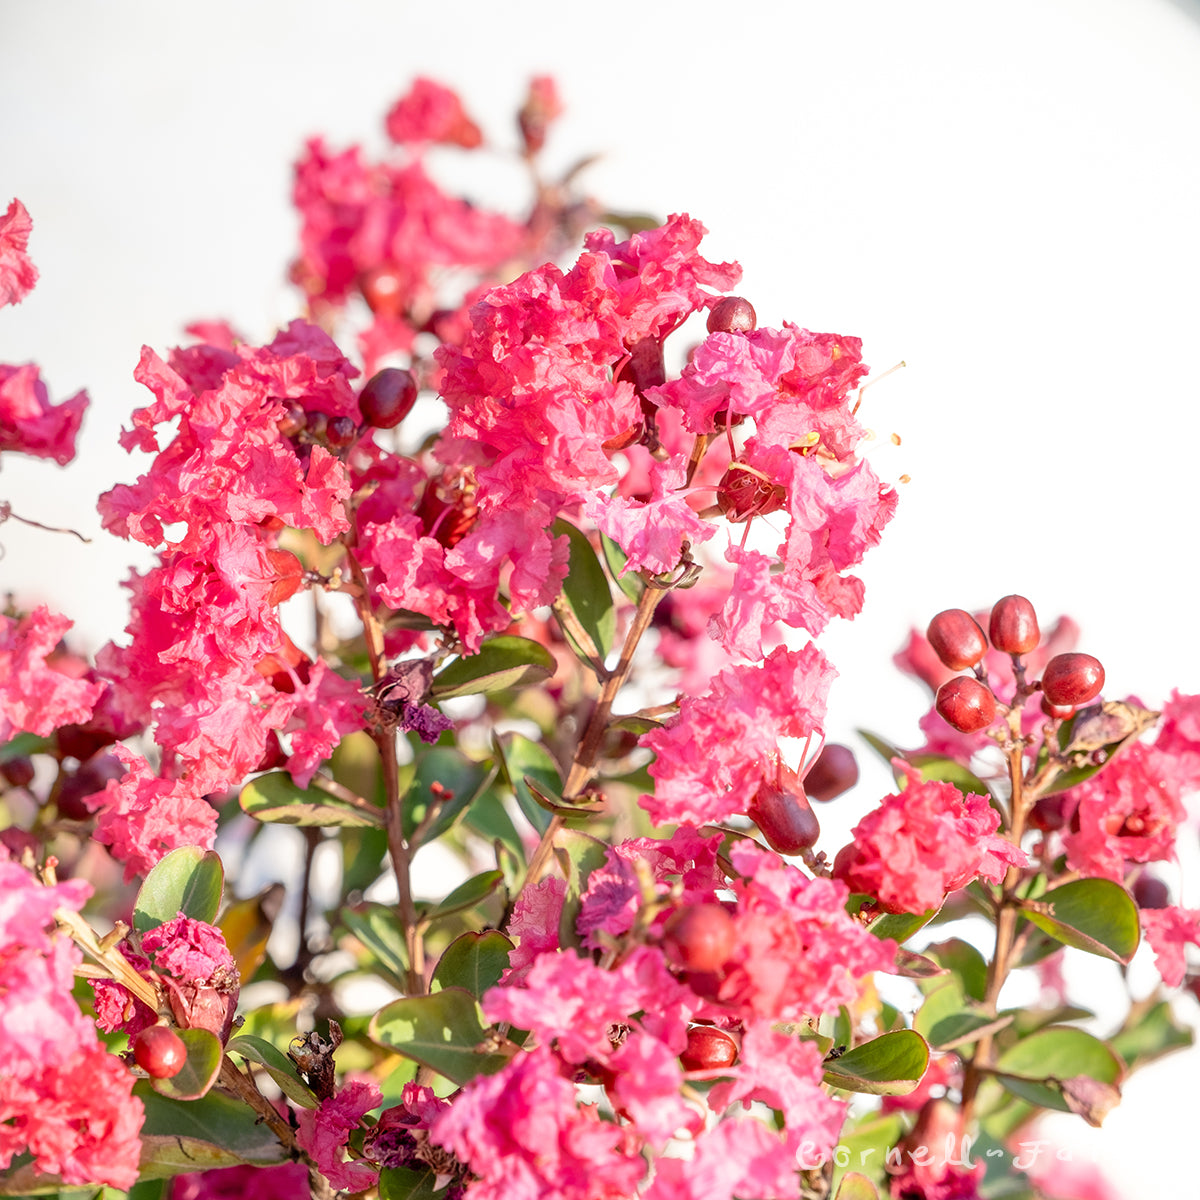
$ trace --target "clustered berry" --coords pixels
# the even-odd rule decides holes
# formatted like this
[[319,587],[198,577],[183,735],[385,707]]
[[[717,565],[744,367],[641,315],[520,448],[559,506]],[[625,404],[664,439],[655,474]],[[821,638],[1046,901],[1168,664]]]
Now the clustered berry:
[[186,1048],[181,1038],[166,1025],[156,1024],[140,1031],[133,1040],[132,1049],[135,1062],[153,1079],[171,1078],[179,1074],[187,1059]]
[[1041,710],[1052,719],[1064,719],[1100,694],[1106,678],[1102,664],[1091,655],[1074,652],[1055,655],[1045,664],[1040,682],[1025,683],[1022,657],[1038,648],[1040,630],[1035,610],[1028,599],[1016,594],[1005,596],[994,605],[988,623],[988,636],[972,615],[961,609],[948,609],[936,615],[928,626],[926,638],[940,661],[952,671],[974,669],[975,675],[958,675],[943,683],[936,694],[935,709],[952,727],[963,733],[977,733],[989,727],[997,717],[997,701],[987,683],[983,661],[990,646],[1012,656],[1018,677],[1018,698],[1042,690]]

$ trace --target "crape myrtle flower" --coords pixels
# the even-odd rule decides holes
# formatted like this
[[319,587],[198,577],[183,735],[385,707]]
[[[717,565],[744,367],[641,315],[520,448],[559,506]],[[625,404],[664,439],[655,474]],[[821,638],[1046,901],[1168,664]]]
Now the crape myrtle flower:
[[399,144],[443,143],[471,149],[481,145],[482,136],[478,127],[469,117],[456,93],[428,78],[418,77],[405,95],[399,98],[386,115],[386,128],[389,138]]
[[951,784],[937,781],[922,782],[917,771],[907,767],[908,781],[902,792],[885,798],[878,807],[862,819],[852,831],[853,841],[838,853],[833,876],[845,882],[851,890],[875,896],[886,911],[919,913],[940,907],[945,895],[980,877],[1000,883],[1010,865],[1023,866],[1028,862],[1024,852],[996,833],[1001,816],[983,795],[961,792]]
[[58,907],[78,911],[91,893],[90,885],[76,879],[45,887],[0,851],[0,968],[5,982],[0,991],[0,1169],[7,1168],[15,1155],[29,1152],[39,1172],[60,1176],[67,1185],[102,1183],[126,1190],[137,1180],[143,1104],[132,1096],[133,1076],[97,1039],[94,1023],[81,1012],[73,997],[74,970],[83,956],[67,937],[46,932]]
[[1165,985],[1176,988],[1182,984],[1187,969],[1184,949],[1186,945],[1200,946],[1200,909],[1186,909],[1181,907],[1169,906],[1157,910],[1143,909],[1139,912],[1142,929],[1155,955],[1156,966]]
[[780,645],[757,666],[733,665],[720,673],[705,696],[684,698],[674,719],[643,736],[640,743],[658,756],[648,769],[656,781],[655,793],[641,796],[639,802],[657,824],[686,822],[697,826],[745,813],[762,780],[775,777],[780,737],[804,738],[821,729],[825,719],[827,692],[835,672],[825,657],[811,643],[796,652]]
[[28,241],[32,228],[32,220],[27,210],[19,199],[13,198],[0,222],[0,307],[18,303],[33,289],[38,277],[38,272],[27,252]]
[[560,1073],[559,1065],[548,1047],[521,1053],[494,1075],[480,1076],[467,1083],[448,1110],[432,1121],[430,1139],[455,1155],[478,1177],[467,1190],[471,1200],[627,1200],[647,1173],[636,1129],[601,1120],[593,1106],[577,1104],[575,1085]]
[[89,399],[85,389],[57,405],[50,404],[48,391],[41,379],[38,367],[32,364],[17,366],[0,364],[0,451],[17,451],[36,457],[54,459],[60,466],[69,463],[75,456],[75,443]]
[[350,1132],[358,1127],[363,1116],[382,1102],[382,1092],[372,1083],[352,1080],[346,1083],[339,1091],[323,1100],[317,1109],[301,1109],[298,1113],[297,1143],[312,1159],[334,1189],[358,1192],[378,1183],[378,1168],[361,1160],[345,1160],[344,1155]]
[[61,725],[84,723],[89,719],[105,687],[103,683],[66,674],[56,669],[48,660],[73,622],[62,616],[53,614],[43,605],[19,619],[0,615],[0,744],[20,733],[29,732],[45,738]]

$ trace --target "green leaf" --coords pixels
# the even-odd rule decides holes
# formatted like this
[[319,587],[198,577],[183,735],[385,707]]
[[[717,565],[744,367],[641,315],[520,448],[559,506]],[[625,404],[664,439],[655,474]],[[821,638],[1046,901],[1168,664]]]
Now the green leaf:
[[433,921],[475,907],[496,891],[503,884],[504,874],[502,870],[496,869],[475,876],[467,880],[449,893],[428,915],[428,920]]
[[1136,1023],[1116,1034],[1109,1042],[1110,1047],[1121,1057],[1131,1070],[1176,1050],[1186,1048],[1193,1044],[1194,1034],[1192,1030],[1180,1024],[1168,1001],[1160,1001],[1140,1016]]
[[27,757],[35,753],[48,752],[53,746],[52,739],[39,736],[29,732],[24,732],[16,735],[6,743],[0,744],[0,763],[7,762],[14,758]]
[[140,1172],[142,1179],[165,1178],[176,1174],[243,1164],[266,1166],[287,1160],[286,1152],[268,1126],[258,1123],[256,1113],[244,1103],[218,1090],[212,1090],[198,1100],[183,1102],[159,1095],[141,1080],[133,1089],[145,1106],[145,1117],[141,1135],[143,1145]]
[[881,939],[890,939],[902,944],[933,919],[937,913],[938,909],[932,909],[920,914],[898,913],[884,913],[873,919],[867,928],[872,934]]
[[194,846],[183,846],[171,851],[154,866],[141,886],[134,906],[133,927],[140,934],[176,918],[182,912],[185,916],[210,924],[215,921],[221,902],[224,880],[223,866],[217,853]]
[[893,758],[904,758],[904,752],[882,738],[866,730],[860,728],[855,731],[879,756],[890,767]]
[[934,754],[913,754],[904,756],[906,761],[918,770],[923,782],[942,781],[950,783],[961,792],[979,794],[991,799],[992,795],[988,786],[965,766],[952,758]]
[[522,865],[525,861],[524,845],[515,825],[494,785],[484,790],[470,806],[463,822],[490,842],[498,842],[510,852]]
[[933,1049],[945,1050],[974,1041],[986,1033],[995,1033],[1011,1024],[1013,1019],[1012,1014],[994,1017],[975,1008],[965,1000],[960,980],[952,977],[948,982],[932,990],[913,1019],[913,1029],[922,1035]]
[[552,654],[538,642],[517,636],[501,635],[484,642],[476,654],[457,658],[434,677],[429,694],[439,700],[454,697],[521,687],[540,682],[554,674],[556,663]]
[[1037,902],[1027,902],[1022,914],[1036,926],[1060,942],[1128,965],[1139,944],[1140,932],[1137,908],[1129,894],[1116,883],[1104,879],[1090,878],[1067,883],[1046,893]]
[[290,1058],[265,1039],[252,1035],[243,1034],[231,1039],[226,1048],[228,1052],[235,1053],[247,1060],[262,1065],[287,1097],[304,1108],[314,1109],[318,1107],[319,1101],[301,1078],[295,1065]]
[[504,935],[495,929],[481,932],[468,931],[456,938],[443,953],[432,976],[431,993],[450,987],[462,988],[478,999],[487,990],[497,984],[503,972],[509,965],[509,956],[514,944]]
[[304,826],[326,826],[360,827],[383,826],[384,812],[365,801],[354,801],[337,796],[319,787],[299,788],[286,772],[274,772],[259,777],[244,786],[238,799],[242,810],[259,821]]
[[405,837],[410,839],[429,812],[435,797],[432,785],[437,784],[451,796],[440,804],[430,826],[422,835],[421,843],[426,844],[435,840],[450,828],[489,782],[492,772],[490,765],[475,762],[453,747],[437,746],[423,752],[417,757],[412,783],[403,801],[402,816]]
[[[851,1164],[882,1172],[886,1154],[899,1140],[904,1132],[903,1121],[897,1113],[882,1114],[877,1110],[872,1110],[855,1119],[848,1121],[841,1131],[838,1144],[846,1149],[846,1155],[836,1155],[832,1183],[835,1190],[841,1179],[852,1173],[847,1169]],[[845,1166],[837,1165],[839,1160],[844,1160]]]
[[598,652],[602,664],[612,648],[616,631],[616,616],[607,577],[588,538],[577,528],[561,518],[557,518],[551,531],[557,536],[566,535],[570,542],[569,569],[563,584],[563,594],[574,615],[591,639]]
[[982,953],[974,946],[958,938],[952,938],[925,948],[924,953],[949,970],[959,980],[965,998],[983,1001],[986,994],[988,967]]
[[223,1053],[220,1040],[209,1030],[197,1028],[180,1029],[175,1031],[183,1042],[187,1052],[187,1057],[182,1069],[173,1077],[151,1080],[151,1086],[161,1095],[183,1101],[192,1101],[204,1096],[212,1086],[220,1070]]
[[839,1057],[824,1062],[824,1081],[831,1086],[857,1092],[878,1095],[903,1095],[916,1089],[928,1065],[929,1049],[922,1037],[912,1030],[903,1030],[881,1035],[850,1050]]
[[387,837],[385,828],[342,828],[339,837],[342,855],[342,896],[365,891],[382,874],[384,857],[387,852]]
[[621,573],[626,569],[627,557],[619,545],[605,534],[601,533],[601,544],[605,563],[612,578],[618,587],[628,599],[635,603],[639,601],[645,586],[640,577],[632,572]]
[[835,1200],[879,1200],[879,1193],[874,1184],[865,1176],[856,1172],[849,1172],[842,1177],[841,1183],[836,1193]]
[[373,1040],[428,1067],[461,1085],[478,1075],[495,1073],[509,1061],[508,1056],[485,1045],[487,1035],[475,997],[463,988],[447,987],[433,995],[406,997],[388,1004],[371,1019],[369,1033]]
[[1051,1026],[1031,1034],[1003,1052],[995,1062],[994,1069],[1001,1083],[1012,1093],[1033,1104],[1060,1111],[1072,1111],[1072,1106],[1063,1095],[1062,1084],[1082,1076],[1102,1084],[1117,1085],[1124,1075],[1124,1067],[1119,1057],[1103,1042],[1082,1030],[1064,1026]]
[[559,940],[562,947],[577,947],[580,943],[576,928],[582,898],[591,872],[605,864],[609,847],[603,842],[577,830],[562,827],[556,835],[554,849],[566,877],[566,889],[559,924]]
[[402,989],[407,987],[406,979],[408,966],[406,941],[404,927],[391,907],[376,903],[365,903],[352,907],[342,907],[339,917],[348,930],[369,950],[381,968],[381,973]]
[[529,776],[548,794],[560,795],[563,783],[557,764],[544,745],[518,734],[509,734],[502,740],[496,739],[494,743],[503,773],[513,791],[522,812],[539,835],[545,832],[552,817],[534,798],[524,777]]
[[443,1194],[439,1186],[437,1174],[431,1169],[417,1170],[405,1167],[387,1168],[380,1171],[378,1192],[380,1200],[434,1200]]

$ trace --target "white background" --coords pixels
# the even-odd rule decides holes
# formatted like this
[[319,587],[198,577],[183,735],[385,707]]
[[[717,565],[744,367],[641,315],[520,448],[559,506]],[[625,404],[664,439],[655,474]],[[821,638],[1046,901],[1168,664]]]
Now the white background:
[[[296,300],[281,279],[295,244],[289,166],[307,134],[380,146],[382,113],[417,73],[456,86],[494,145],[515,147],[514,113],[531,73],[554,73],[569,108],[547,152],[561,166],[588,151],[605,155],[587,177],[592,192],[614,208],[693,213],[709,226],[708,258],[740,260],[760,320],[859,335],[877,372],[902,359],[909,365],[867,393],[866,416],[882,436],[872,461],[885,479],[907,474],[898,515],[861,572],[869,585],[863,616],[822,639],[842,675],[833,697],[832,735],[863,725],[912,744],[923,696],[889,666],[908,629],[946,606],[984,607],[1013,590],[1032,598],[1045,619],[1070,611],[1108,670],[1108,691],[1160,702],[1173,686],[1200,692],[1196,631],[1197,280],[1200,263],[1200,9],[1181,0],[716,3],[366,3],[0,2],[0,210],[17,194],[36,222],[31,248],[43,280],[23,305],[0,312],[0,362],[39,361],[55,400],[86,386],[93,397],[77,462],[67,470],[6,455],[0,491],[22,515],[92,534],[92,546],[4,526],[0,582],[26,605],[43,599],[76,619],[81,645],[93,647],[121,630],[124,598],[115,585],[136,555],[99,531],[94,495],[136,471],[115,443],[119,425],[145,396],[130,377],[143,342],[164,350],[196,318],[227,317],[256,340],[294,314]],[[1079,1154],[1101,1156],[1130,1197],[1191,1178],[1193,1059],[1178,1058],[1128,1084],[1126,1104],[1091,1138],[1067,1125]],[[516,203],[519,178],[497,158],[488,163],[502,194]],[[1200,906],[1200,885],[1191,880],[1181,898]]]

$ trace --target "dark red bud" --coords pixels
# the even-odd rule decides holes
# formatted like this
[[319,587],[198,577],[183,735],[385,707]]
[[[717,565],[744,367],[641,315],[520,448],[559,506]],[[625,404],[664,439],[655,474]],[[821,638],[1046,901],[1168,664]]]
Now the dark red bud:
[[803,788],[793,774],[787,788],[764,781],[757,790],[746,813],[755,822],[768,844],[779,854],[796,855],[812,847],[820,837],[820,825],[809,804]]
[[963,733],[975,733],[990,726],[996,717],[996,706],[994,696],[987,687],[971,676],[957,676],[943,684],[938,691],[935,704],[936,710],[952,727]]
[[1140,909],[1147,910],[1156,910],[1165,908],[1170,905],[1170,894],[1166,884],[1155,876],[1147,874],[1141,874],[1133,885],[1131,891],[1134,899]]
[[284,415],[277,420],[277,427],[281,435],[287,439],[295,436],[304,430],[306,422],[305,410],[297,403],[289,402],[286,407]]
[[1101,692],[1105,679],[1104,669],[1099,660],[1088,654],[1074,652],[1053,656],[1044,669],[1041,683],[1045,697],[1051,704],[1061,706],[1079,706],[1092,700]]
[[684,1069],[690,1071],[720,1070],[732,1066],[738,1055],[737,1043],[729,1033],[713,1025],[692,1025],[687,1032],[687,1046],[678,1058]]
[[833,800],[857,784],[859,777],[859,769],[855,755],[849,747],[835,743],[827,743],[808,769],[804,779],[804,789],[808,799],[824,802]]
[[931,646],[943,664],[953,670],[963,670],[975,666],[983,657],[987,650],[987,640],[981,628],[970,614],[960,609],[949,609],[938,614],[930,621],[926,636]]
[[318,410],[306,410],[304,414],[305,418],[305,432],[309,440],[315,442],[323,442],[326,437],[329,419],[327,414]]
[[0,775],[10,786],[24,788],[34,781],[35,771],[32,760],[27,755],[17,755],[0,764]]
[[736,296],[727,296],[717,301],[710,310],[707,319],[707,329],[709,333],[723,332],[728,333],[748,333],[756,328],[756,312],[751,303],[744,298]]
[[328,422],[326,436],[327,442],[330,448],[335,451],[343,450],[354,442],[357,436],[358,428],[353,419],[347,416],[332,417]]
[[1035,611],[1030,601],[1022,596],[1013,594],[1002,598],[992,609],[989,625],[989,635],[993,646],[1003,652],[1016,655],[1029,653],[1036,648],[1040,640],[1040,631]]
[[372,377],[364,387],[359,396],[359,404],[364,422],[370,426],[383,429],[393,428],[402,422],[411,410],[417,398],[419,389],[415,378],[410,371],[398,368],[385,368]]
[[668,920],[664,928],[662,942],[665,955],[676,966],[703,973],[719,972],[728,960],[736,945],[736,926],[734,920],[720,903],[710,902],[678,910]]
[[181,1071],[187,1059],[187,1051],[182,1039],[171,1029],[164,1025],[154,1025],[143,1030],[134,1038],[132,1050],[135,1061],[150,1077],[160,1079],[173,1077]]

